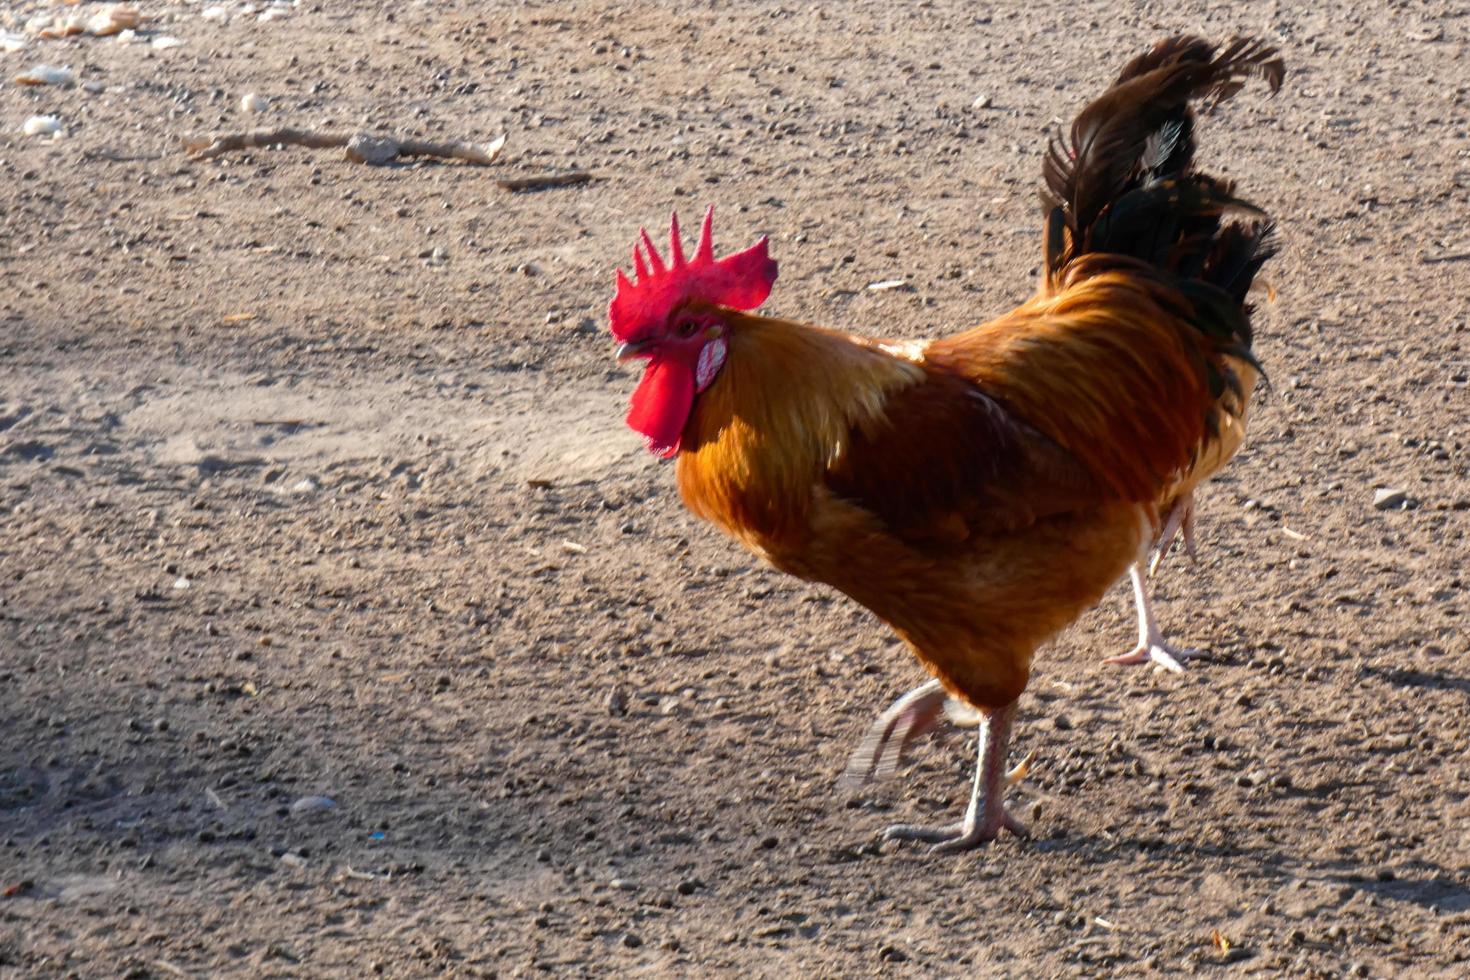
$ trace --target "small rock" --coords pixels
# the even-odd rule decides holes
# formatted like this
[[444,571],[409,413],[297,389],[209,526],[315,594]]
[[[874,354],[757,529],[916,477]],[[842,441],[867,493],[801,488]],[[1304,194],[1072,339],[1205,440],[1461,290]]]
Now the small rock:
[[610,715],[617,717],[625,716],[627,712],[627,696],[621,686],[615,686],[608,694],[606,700],[606,707]]
[[63,127],[58,117],[47,115],[36,115],[27,119],[22,128],[24,134],[29,136],[52,135],[59,133]]
[[884,961],[898,963],[906,962],[909,958],[907,954],[896,946],[890,944],[882,947],[879,951],[879,958]]
[[626,933],[622,939],[622,943],[626,948],[633,949],[639,948],[643,945],[643,941],[640,937],[633,933]]
[[677,892],[681,895],[686,896],[691,895],[701,887],[703,883],[696,879],[685,879],[680,881],[676,887]]
[[300,798],[291,804],[290,813],[294,816],[300,816],[313,813],[321,812],[335,808],[337,805],[335,801],[329,797],[317,795]]
[[1058,731],[1067,731],[1072,730],[1073,725],[1069,718],[1063,714],[1059,714],[1052,719],[1052,727]]
[[990,108],[993,104],[992,97],[988,94],[983,94],[976,97],[971,104],[971,108],[977,110]]
[[243,112],[252,113],[263,112],[268,106],[267,100],[254,92],[243,95],[240,102],[240,107]]
[[290,490],[294,493],[302,494],[315,492],[319,489],[319,485],[313,480],[309,478],[305,478],[292,486]]
[[353,162],[371,165],[383,165],[391,162],[397,158],[399,151],[399,144],[393,138],[362,133],[358,133],[352,137],[345,149],[346,158]]
[[1403,509],[1408,501],[1407,492],[1401,489],[1386,489],[1375,490],[1373,501],[1373,507],[1377,510]]
[[13,81],[20,85],[35,86],[54,85],[64,87],[70,87],[75,84],[76,77],[71,68],[40,64],[13,77]]

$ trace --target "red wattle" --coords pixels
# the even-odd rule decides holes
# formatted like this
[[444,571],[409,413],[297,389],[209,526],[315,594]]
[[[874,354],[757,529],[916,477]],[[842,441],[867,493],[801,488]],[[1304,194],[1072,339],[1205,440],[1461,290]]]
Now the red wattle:
[[642,379],[632,396],[626,421],[631,428],[644,436],[650,450],[661,457],[667,458],[677,454],[682,432],[691,412],[696,389],[694,371],[687,365],[665,358],[655,358],[649,362]]

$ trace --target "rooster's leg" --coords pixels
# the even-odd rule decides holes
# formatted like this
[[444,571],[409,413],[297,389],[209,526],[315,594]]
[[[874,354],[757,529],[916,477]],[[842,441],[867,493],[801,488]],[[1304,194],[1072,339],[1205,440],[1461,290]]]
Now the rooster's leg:
[[906,693],[876,719],[852,756],[840,784],[850,788],[890,774],[895,770],[913,741],[933,726],[944,709],[948,696],[938,679],[928,682]]
[[1206,656],[1204,651],[1186,648],[1176,648],[1166,641],[1157,624],[1147,592],[1146,584],[1141,563],[1136,563],[1130,569],[1139,623],[1139,645],[1129,653],[1109,658],[1103,662],[1111,664],[1130,664],[1153,663],[1169,671],[1180,673],[1184,670],[1179,661],[1186,658]]
[[965,850],[993,840],[1005,829],[1024,837],[1028,830],[1005,810],[1003,796],[1009,781],[1005,763],[1010,734],[1016,711],[1016,702],[993,711],[982,711],[978,742],[979,754],[970,802],[963,820],[951,826],[932,828],[910,825],[898,825],[887,828],[883,834],[884,840],[918,840],[935,844],[935,853]]
[[1182,534],[1184,548],[1191,560],[1196,560],[1197,554],[1194,533],[1194,514],[1195,504],[1192,490],[1177,499],[1171,508],[1155,544],[1155,551],[1148,570],[1150,577],[1155,573],[1172,545],[1176,535]]

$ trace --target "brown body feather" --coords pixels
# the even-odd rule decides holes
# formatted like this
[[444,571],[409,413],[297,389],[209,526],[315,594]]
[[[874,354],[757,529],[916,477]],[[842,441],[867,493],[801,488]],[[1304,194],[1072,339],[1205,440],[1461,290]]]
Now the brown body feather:
[[[1109,315],[1052,318],[1025,343],[1003,344],[981,330],[942,357],[909,360],[871,342],[787,321],[731,314],[729,367],[700,398],[686,431],[678,465],[679,487],[690,510],[727,530],[786,572],[834,586],[888,622],[952,691],[978,707],[997,707],[1013,701],[1025,686],[1034,650],[1099,598],[1151,540],[1150,506],[1165,486],[1157,479],[1150,495],[1119,494],[1041,422],[1033,425],[991,391],[1021,400],[1038,396],[1020,383],[1026,361],[1068,358],[1081,370],[1118,370],[1107,344],[1095,351],[1085,338],[1117,329],[1118,307]],[[1138,407],[1127,400],[1096,407],[1100,431],[1120,428]],[[1179,476],[1189,461],[1188,446],[1164,470]],[[1137,360],[1140,382],[1155,368],[1148,357]],[[811,365],[839,365],[841,370],[812,371]]]
[[1246,73],[1280,84],[1280,63],[1261,45],[1238,41],[1216,55],[1214,45],[1184,37],[1165,42],[1128,65],[1116,86],[1079,116],[1069,148],[1054,147],[1047,163],[1047,268],[1038,297],[995,321],[915,350],[791,322],[720,310],[730,349],[724,369],[696,401],[682,438],[677,477],[690,510],[717,524],[785,571],[840,589],[892,625],[951,691],[977,707],[998,708],[1013,702],[1025,686],[1035,649],[1097,600],[1152,543],[1162,510],[1224,464],[1240,445],[1248,400],[1256,378],[1244,292],[1269,251],[1269,223],[1223,224],[1226,212],[1260,213],[1230,197],[1229,186],[1191,171],[1190,98],[1226,98]]

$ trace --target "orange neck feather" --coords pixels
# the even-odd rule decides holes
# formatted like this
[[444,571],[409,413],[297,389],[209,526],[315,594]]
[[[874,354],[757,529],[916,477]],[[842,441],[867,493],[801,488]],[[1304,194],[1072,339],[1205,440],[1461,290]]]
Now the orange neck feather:
[[853,426],[877,420],[891,391],[922,381],[925,372],[918,365],[884,353],[860,338],[796,322],[730,312],[724,316],[729,328],[729,354],[719,377],[699,396],[684,433],[678,465],[679,486],[686,504],[695,514],[713,522],[760,550],[803,530],[813,487],[830,460],[840,455]]

